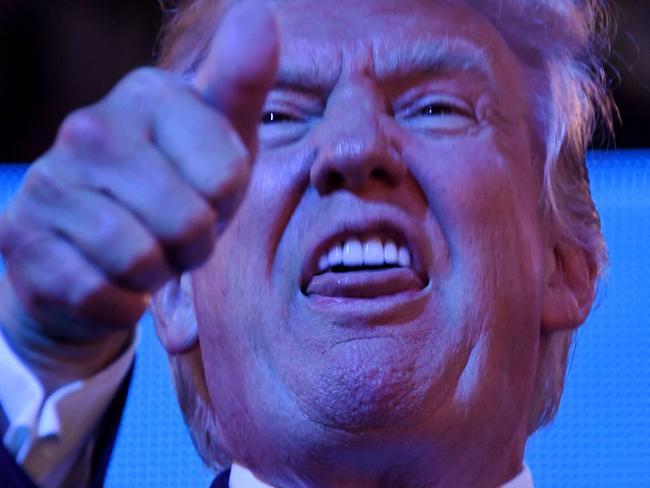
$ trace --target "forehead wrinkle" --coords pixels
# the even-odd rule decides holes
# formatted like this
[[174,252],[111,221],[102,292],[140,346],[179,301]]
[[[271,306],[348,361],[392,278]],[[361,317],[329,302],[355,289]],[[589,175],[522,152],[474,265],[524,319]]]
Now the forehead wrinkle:
[[304,42],[294,42],[282,52],[275,84],[276,88],[300,88],[305,90],[318,92],[331,90],[340,76],[342,68],[341,52],[333,46],[312,46]]
[[375,71],[378,79],[385,79],[395,77],[404,77],[416,73],[461,72],[472,73],[490,80],[494,80],[494,74],[485,50],[475,44],[463,39],[455,39],[446,38],[438,40],[423,40],[407,43],[396,42],[389,45],[383,44],[375,45],[373,55],[375,62]]

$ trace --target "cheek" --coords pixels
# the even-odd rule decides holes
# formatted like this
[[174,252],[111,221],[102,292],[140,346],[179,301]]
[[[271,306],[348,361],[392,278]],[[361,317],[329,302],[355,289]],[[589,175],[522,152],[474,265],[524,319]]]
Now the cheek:
[[277,245],[298,201],[303,172],[302,157],[275,152],[273,158],[266,154],[260,155],[255,163],[247,191],[242,203],[222,234],[218,236],[215,248],[209,260],[197,274],[206,296],[201,296],[201,300],[208,300],[204,307],[210,321],[249,323],[261,315],[259,311],[280,301],[271,296],[274,292],[270,282],[270,272],[277,259]]
[[[270,269],[275,257],[279,236],[285,227],[286,216],[291,214],[296,189],[291,186],[299,184],[301,165],[291,165],[297,158],[267,159],[257,160],[246,195],[232,220],[218,238],[213,252],[206,264],[193,273],[193,286],[201,345],[210,390],[216,395],[235,395],[244,398],[256,382],[255,372],[264,371],[274,334],[284,314],[282,308],[286,305],[271,282]],[[229,371],[227,376],[222,375],[221,371]]]
[[[450,250],[451,274],[441,294],[450,307],[462,314],[466,329],[461,341],[472,350],[459,380],[453,403],[462,411],[475,407],[483,410],[476,418],[489,411],[519,412],[534,368],[541,310],[542,260],[541,222],[538,207],[539,191],[527,151],[520,141],[497,139],[492,131],[486,134],[460,140],[436,140],[413,138],[404,154],[412,173],[423,189],[432,210],[432,218],[438,221]],[[495,398],[503,404],[485,404]]]
[[214,253],[206,265],[194,273],[193,286],[199,331],[199,339],[206,383],[218,425],[223,432],[225,441],[232,453],[244,452],[246,445],[257,445],[256,433],[252,419],[254,406],[258,403],[255,385],[259,383],[262,359],[256,353],[259,343],[263,340],[260,308],[265,306],[259,298],[262,294],[251,288],[251,279],[255,274],[255,267],[242,246],[244,242],[238,237],[239,231],[234,225],[222,236]]
[[539,274],[536,263],[535,254],[539,247],[541,223],[538,207],[539,189],[531,166],[529,153],[524,144],[513,138],[505,141],[491,130],[484,130],[480,133],[468,137],[429,138],[421,136],[413,137],[404,147],[404,156],[414,177],[422,187],[432,211],[433,217],[440,224],[450,249],[452,264],[457,267],[474,261],[474,266],[490,268],[493,264],[493,273],[527,262],[527,271],[532,265],[535,277]]

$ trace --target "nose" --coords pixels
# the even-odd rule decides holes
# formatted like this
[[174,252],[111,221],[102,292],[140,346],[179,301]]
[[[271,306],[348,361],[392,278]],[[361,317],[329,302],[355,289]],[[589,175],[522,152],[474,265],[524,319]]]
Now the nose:
[[406,174],[406,167],[395,146],[391,143],[381,122],[382,117],[387,117],[385,106],[367,90],[352,90],[337,97],[334,93],[330,98],[327,109],[315,135],[318,152],[310,171],[310,179],[313,186],[323,195],[340,190],[358,192],[371,183],[379,183],[388,186],[398,186]]

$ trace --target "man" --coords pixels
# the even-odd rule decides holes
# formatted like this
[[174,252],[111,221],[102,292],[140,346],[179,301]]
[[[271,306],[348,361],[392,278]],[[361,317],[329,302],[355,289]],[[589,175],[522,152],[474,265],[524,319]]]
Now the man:
[[[233,467],[230,485],[236,488],[241,474],[276,487],[311,486],[531,486],[522,461],[527,436],[552,419],[559,402],[572,331],[586,319],[606,255],[597,214],[590,196],[583,155],[597,116],[607,116],[608,103],[598,56],[600,10],[595,2],[384,0],[298,0],[223,2],[199,0],[184,3],[166,28],[160,70],[144,69],[127,76],[104,100],[67,118],[52,149],[32,167],[21,190],[3,218],[0,237],[8,271],[2,290],[2,323],[6,343],[52,397],[80,378],[92,386],[103,373],[116,388],[126,373],[134,325],[151,300],[158,335],[169,354],[181,405],[203,460],[220,472]],[[44,485],[90,478],[88,452],[99,431],[88,428],[62,462],[43,473],[35,462],[24,469]],[[10,450],[21,465],[39,436],[32,428],[25,443]]]

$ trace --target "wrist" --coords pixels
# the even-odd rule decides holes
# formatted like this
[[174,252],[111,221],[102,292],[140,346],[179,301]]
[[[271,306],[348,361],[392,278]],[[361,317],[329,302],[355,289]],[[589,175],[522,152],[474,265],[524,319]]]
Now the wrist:
[[92,376],[105,368],[125,351],[133,340],[134,329],[122,329],[103,334],[99,337],[93,339],[73,340],[62,334],[48,333],[48,328],[58,331],[64,329],[57,325],[50,327],[46,324],[32,317],[22,306],[6,276],[0,277],[0,331],[5,337],[10,347],[41,382],[47,394],[65,384]]

